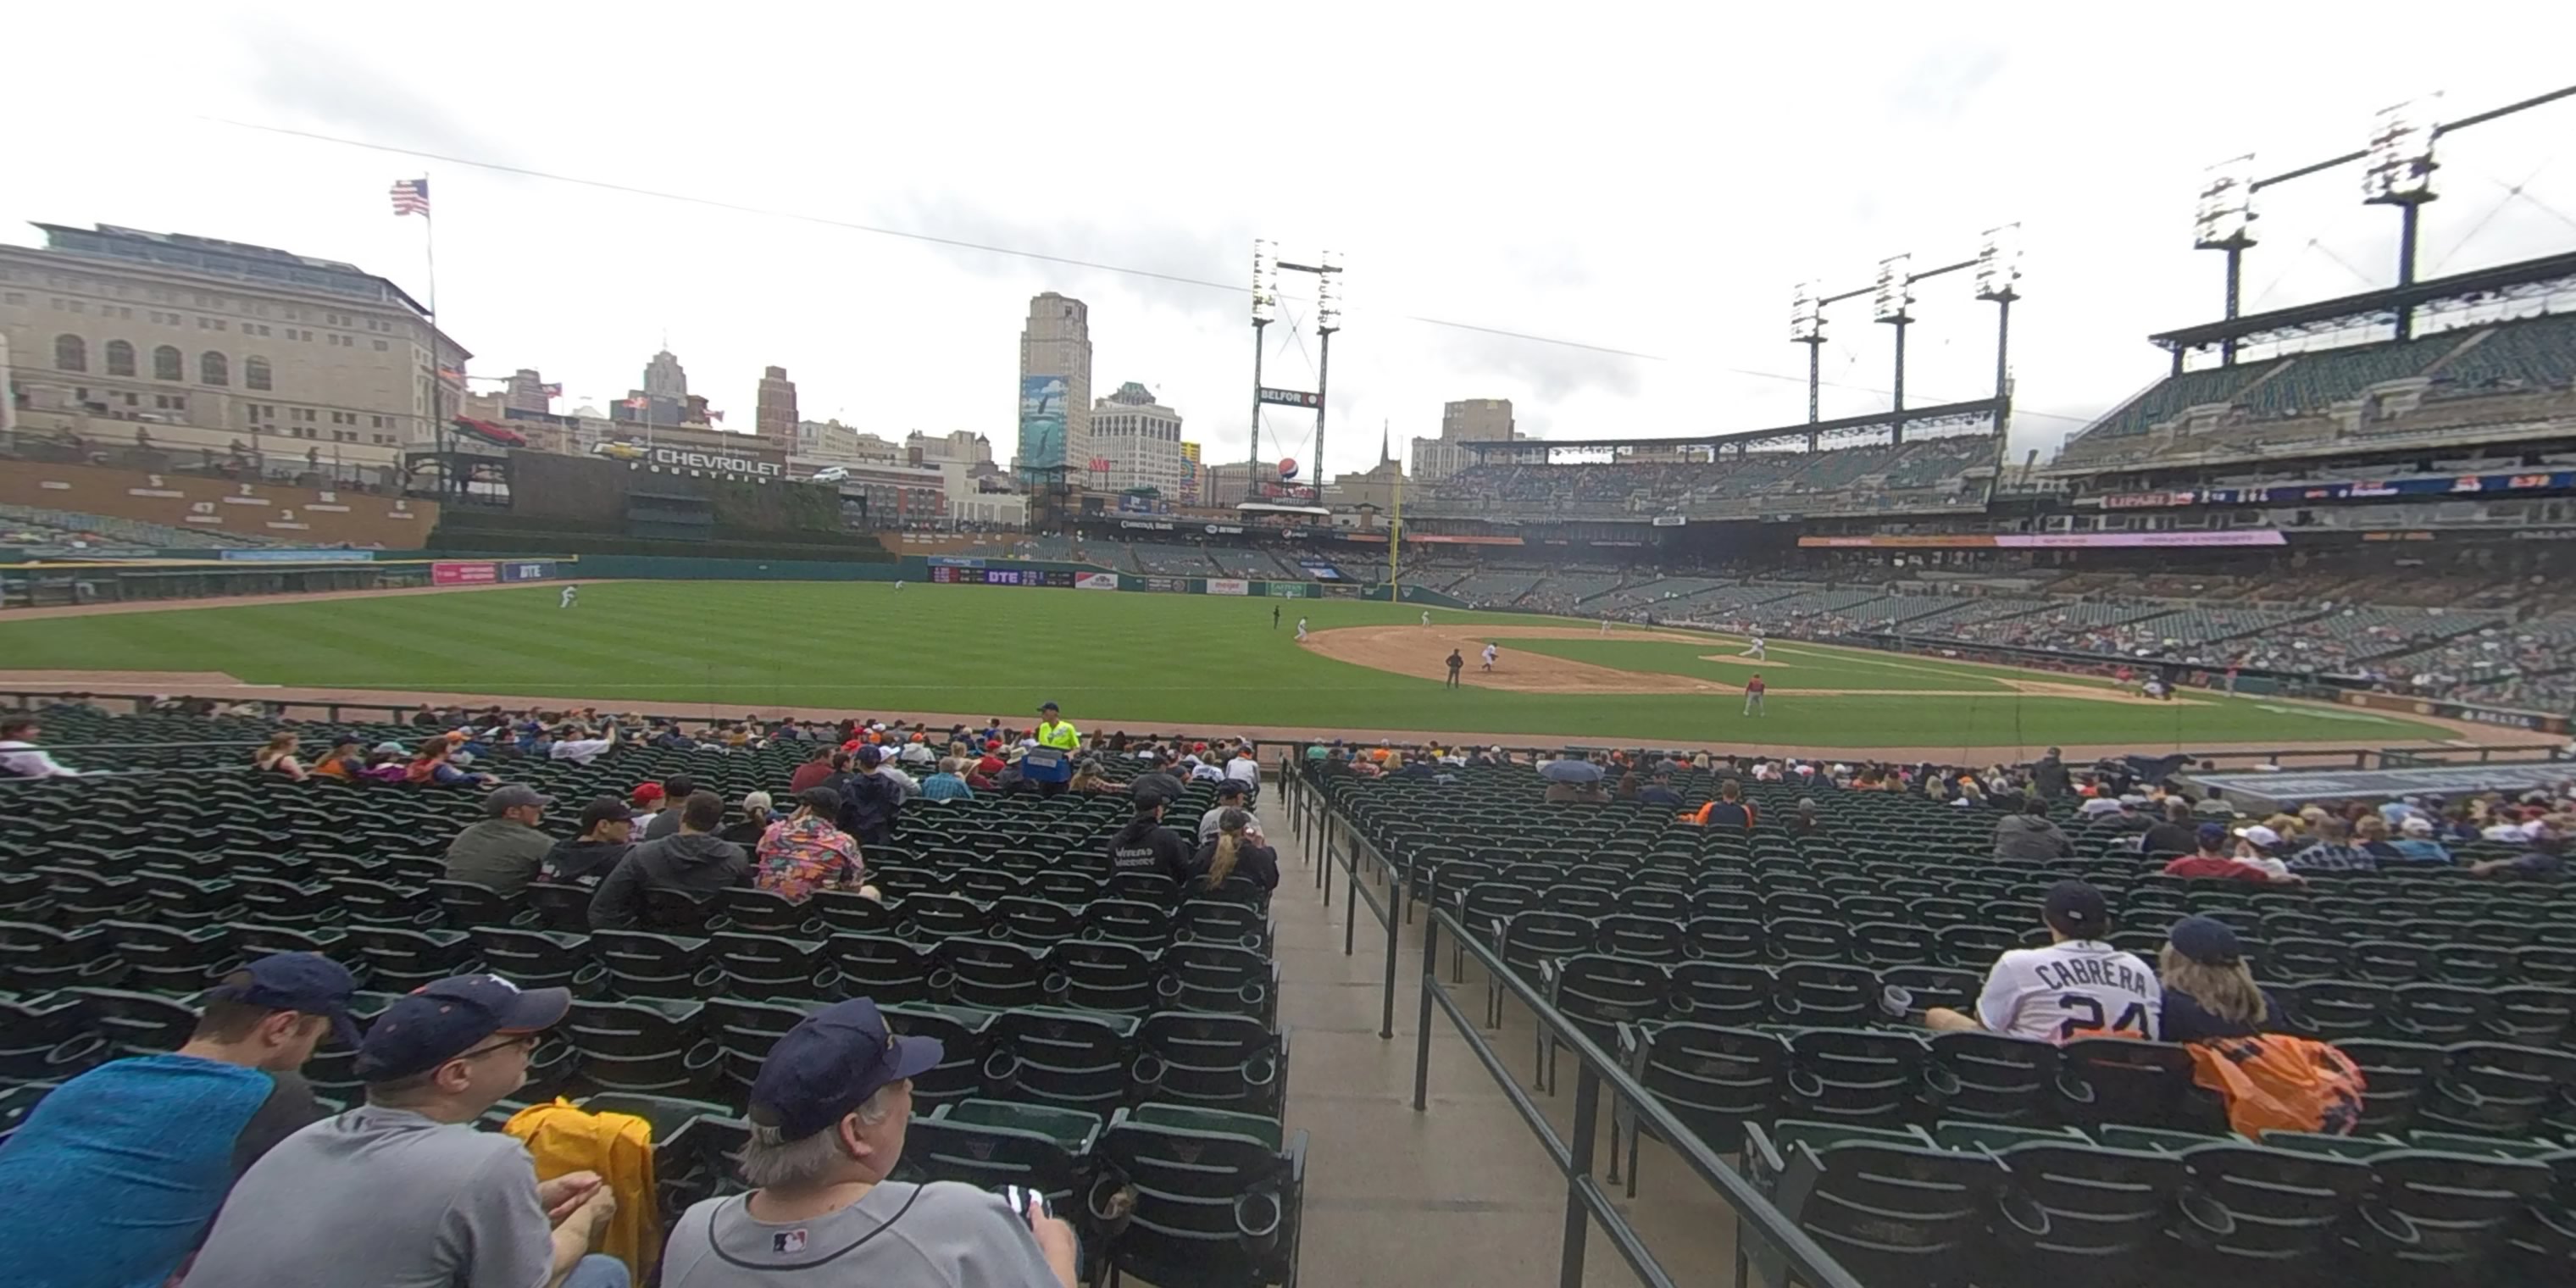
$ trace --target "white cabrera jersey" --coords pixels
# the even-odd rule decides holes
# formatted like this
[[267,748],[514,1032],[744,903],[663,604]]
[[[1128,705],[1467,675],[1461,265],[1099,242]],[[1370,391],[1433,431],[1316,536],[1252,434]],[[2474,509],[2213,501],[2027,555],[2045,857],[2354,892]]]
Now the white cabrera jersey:
[[1979,1019],[1990,1032],[2059,1043],[2086,1037],[2113,1036],[2153,1041],[2157,1038],[2161,1003],[2160,984],[2151,969],[2137,956],[2100,941],[2071,940],[2042,948],[2008,951],[1999,958],[1989,974],[1978,1004]]

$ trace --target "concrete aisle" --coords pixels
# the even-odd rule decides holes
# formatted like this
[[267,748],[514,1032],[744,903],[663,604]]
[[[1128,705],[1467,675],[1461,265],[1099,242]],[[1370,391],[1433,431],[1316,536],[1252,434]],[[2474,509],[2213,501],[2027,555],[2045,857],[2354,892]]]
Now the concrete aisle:
[[[1419,924],[1407,928],[1399,960],[1395,1039],[1380,1039],[1385,932],[1363,904],[1354,955],[1342,953],[1348,901],[1338,869],[1329,910],[1315,890],[1317,847],[1291,837],[1284,815],[1265,819],[1282,856],[1283,878],[1272,905],[1282,977],[1280,1022],[1291,1034],[1286,1126],[1310,1133],[1301,1278],[1308,1288],[1414,1288],[1453,1284],[1497,1288],[1558,1284],[1567,1187],[1538,1140],[1442,1014],[1434,1011],[1428,1109],[1418,1115],[1411,1107],[1421,943]],[[1676,1283],[1731,1284],[1733,1222],[1726,1206],[1651,1140],[1645,1147],[1642,1193],[1619,1204]],[[1503,1029],[1488,1034],[1506,1066],[1536,1095],[1532,1023],[1525,1009],[1509,1002]],[[1599,1228],[1589,1232],[1586,1284],[1624,1285],[1638,1282]],[[1560,1132],[1570,1131],[1575,1062],[1560,1054],[1558,1093],[1537,1098]],[[1450,988],[1471,1016],[1482,1016],[1485,985],[1472,964],[1463,983]],[[1596,1155],[1606,1170],[1610,1138],[1606,1095]],[[1280,796],[1276,784],[1265,786],[1265,807]]]

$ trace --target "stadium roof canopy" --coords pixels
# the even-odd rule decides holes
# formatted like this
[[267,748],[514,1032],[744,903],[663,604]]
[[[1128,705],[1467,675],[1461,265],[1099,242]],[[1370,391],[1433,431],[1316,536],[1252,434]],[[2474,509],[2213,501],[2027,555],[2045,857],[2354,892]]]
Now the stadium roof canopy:
[[1745,446],[1794,440],[1812,440],[1825,435],[1877,429],[1904,430],[1946,428],[1999,418],[2006,406],[2004,400],[1990,398],[1896,411],[1884,411],[1857,416],[1757,430],[1684,437],[1578,439],[1524,439],[1463,442],[1456,444],[1477,455],[1480,460],[1518,457],[1542,461],[1550,450],[1589,450],[1631,448],[1660,451],[1689,446]]
[[2150,336],[2151,342],[2177,353],[2220,345],[2229,340],[2255,345],[2363,325],[2391,323],[2400,312],[2432,304],[2482,302],[2545,297],[2576,289],[2576,251],[2285,308],[2172,330]]

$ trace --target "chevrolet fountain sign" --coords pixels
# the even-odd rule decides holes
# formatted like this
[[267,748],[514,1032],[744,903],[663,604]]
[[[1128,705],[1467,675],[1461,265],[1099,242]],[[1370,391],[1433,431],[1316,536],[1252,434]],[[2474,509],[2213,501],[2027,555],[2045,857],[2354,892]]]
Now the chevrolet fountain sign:
[[785,463],[746,456],[663,447],[654,447],[650,454],[652,464],[666,469],[740,475],[758,478],[779,478],[785,475]]

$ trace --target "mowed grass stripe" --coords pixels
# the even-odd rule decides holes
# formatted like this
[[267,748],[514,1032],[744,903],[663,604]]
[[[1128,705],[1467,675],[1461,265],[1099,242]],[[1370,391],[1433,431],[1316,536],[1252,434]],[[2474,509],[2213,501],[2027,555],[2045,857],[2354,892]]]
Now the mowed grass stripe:
[[[1859,665],[1857,658],[1808,651],[1792,659],[1773,649],[1773,657],[1790,663],[1785,667],[1731,655],[1740,649],[1714,641],[1684,643],[1642,639],[1623,641],[1614,636],[1595,639],[1571,638],[1506,640],[1504,646],[1624,671],[1664,673],[1735,685],[1769,666],[1764,678],[1771,687],[1805,691],[1890,689],[1938,691],[2010,692],[2000,681],[1981,675],[1932,673]],[[1714,651],[1727,655],[1712,659],[1706,656]]]
[[[2438,730],[2404,721],[2229,702],[2118,705],[1999,692],[1973,697],[1780,694],[1763,717],[1745,717],[1736,696],[1582,695],[1444,689],[1437,665],[1448,637],[1472,631],[1500,641],[1534,625],[1585,625],[1529,615],[1436,610],[1419,672],[1401,675],[1337,662],[1293,644],[1293,623],[1304,615],[1314,628],[1418,623],[1418,605],[912,584],[899,594],[888,583],[630,582],[585,585],[579,608],[559,611],[554,584],[445,596],[385,597],[0,623],[0,667],[227,671],[252,682],[597,698],[635,707],[725,712],[782,704],[865,711],[928,710],[1026,719],[1040,700],[1057,699],[1085,728],[1292,726],[1562,736],[1571,741],[1730,740],[1797,748],[2123,742],[2145,747],[2312,739],[2375,745],[2438,738]],[[2012,669],[1777,643],[1772,654],[1793,664],[1766,677],[1790,691],[1833,683],[1853,689],[1985,689]],[[1731,636],[1686,645],[1622,640],[1525,640],[1519,647],[1641,670],[1640,657],[1695,659],[1740,650]]]

